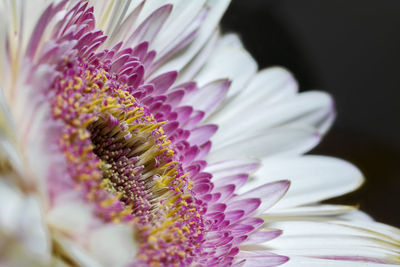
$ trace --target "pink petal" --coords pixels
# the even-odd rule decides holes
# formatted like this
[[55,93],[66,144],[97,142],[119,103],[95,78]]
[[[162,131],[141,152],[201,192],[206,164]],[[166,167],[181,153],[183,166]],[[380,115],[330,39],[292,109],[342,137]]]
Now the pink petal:
[[233,246],[238,246],[242,243],[247,239],[247,235],[242,235],[244,236],[235,237],[235,238],[232,243]]
[[226,204],[222,203],[215,203],[217,204],[213,204],[209,206],[207,210],[207,215],[208,213],[217,212],[221,212],[225,211],[225,210],[227,206]]
[[110,72],[114,72],[114,73],[119,71],[123,65],[127,62],[131,55],[125,54],[121,56],[120,57],[113,61],[112,66]]
[[242,224],[251,225],[256,228],[257,228],[264,224],[264,220],[260,218],[256,217],[247,217],[249,218],[245,218],[239,221],[241,222],[238,223]]
[[256,228],[250,225],[239,224],[235,224],[231,226],[230,225],[228,229],[230,230],[232,235],[235,236],[242,236],[254,230]]
[[244,265],[241,266],[248,267],[272,267],[280,265],[288,261],[289,259],[288,257],[274,254],[266,251],[257,251],[254,250],[250,251],[242,251],[238,254],[238,258],[242,258],[245,259]]
[[205,116],[207,116],[214,111],[216,107],[220,104],[224,97],[231,83],[229,80],[218,80],[205,85],[191,95],[187,97],[183,100],[188,103],[193,105],[195,109],[201,110],[205,112]]
[[184,127],[186,129],[191,129],[196,126],[199,122],[201,122],[205,115],[203,111],[194,111],[192,114],[192,115],[187,121],[183,123],[182,127]]
[[32,35],[31,33],[31,38],[29,42],[28,47],[26,51],[27,56],[33,58],[35,54],[43,34],[48,24],[57,12],[61,10],[66,3],[68,1],[63,1],[57,5],[53,7],[53,4],[50,4],[42,14],[34,28]]
[[163,129],[167,136],[171,135],[178,127],[179,125],[179,123],[175,121],[174,122],[170,122],[164,125]]
[[290,181],[286,180],[270,183],[260,186],[241,195],[237,196],[237,199],[244,199],[250,197],[254,197],[262,199],[262,203],[258,209],[256,214],[260,214],[262,213],[274,205],[278,201],[280,200],[287,191],[290,185]]
[[261,230],[263,231],[257,231],[249,235],[248,239],[243,243],[243,245],[247,245],[258,244],[271,240],[281,235],[282,234],[282,230],[273,230],[267,231]]
[[195,158],[199,152],[199,150],[197,146],[192,146],[185,152],[184,157],[182,161],[183,165],[186,165],[191,163]]
[[142,42],[133,49],[131,55],[139,59],[141,61],[143,61],[146,55],[148,50],[149,44],[148,42]]
[[196,36],[197,31],[192,31],[191,33],[187,35],[184,39],[181,40],[180,39],[178,43],[174,44],[174,46],[167,52],[155,62],[151,65],[149,71],[151,72],[154,70],[172,56],[176,53],[180,51],[191,42],[193,41],[193,40]]
[[253,212],[259,207],[261,203],[261,199],[257,198],[251,198],[247,199],[243,199],[235,201],[229,203],[227,210],[236,210],[240,209],[245,211],[245,216]]
[[145,21],[139,25],[136,31],[130,36],[125,45],[129,47],[135,44],[135,43],[139,43],[145,41],[151,42],[155,37],[168,17],[172,9],[172,4],[168,4],[161,7],[154,11],[151,15],[147,17]]
[[233,184],[229,184],[221,187],[216,187],[214,190],[214,192],[218,192],[222,194],[221,195],[220,201],[222,202],[228,199],[234,194],[235,190],[235,186]]
[[136,21],[144,5],[145,1],[142,1],[127,17],[123,22],[119,28],[113,33],[112,39],[115,40],[115,39],[120,40],[125,40],[129,34],[131,30],[135,29],[132,27]]
[[245,212],[242,210],[231,210],[233,211],[229,211],[225,212],[225,218],[230,221],[230,224],[232,224],[236,222],[244,216]]
[[247,182],[248,178],[248,174],[236,174],[238,175],[234,175],[221,178],[214,181],[213,179],[213,181],[215,186],[222,186],[230,184],[234,185],[236,189],[240,188],[241,187]]
[[185,93],[185,91],[183,90],[173,90],[172,92],[167,95],[167,98],[166,103],[170,104],[172,106],[177,106],[181,101]]
[[211,145],[212,145],[211,141],[209,141],[205,143],[200,146],[199,147],[199,153],[196,158],[196,160],[204,160],[209,153],[209,152],[211,149]]
[[217,130],[218,126],[211,124],[207,124],[209,125],[203,125],[195,128],[191,130],[191,133],[188,139],[188,143],[189,142],[193,145],[201,145],[208,141],[211,137]]
[[167,91],[175,81],[177,77],[177,73],[176,71],[172,71],[170,72],[164,73],[156,77],[148,83],[155,85],[154,86],[154,94],[160,95]]
[[193,187],[193,191],[197,194],[199,195],[203,195],[208,193],[211,192],[213,185],[212,187],[212,183],[200,183],[202,184],[197,184]]
[[249,159],[237,159],[233,160],[227,160],[213,163],[208,165],[207,170],[207,172],[213,173],[213,175],[220,177],[227,177],[225,176],[254,172],[260,166],[260,162],[255,160]]
[[177,120],[180,124],[184,122],[189,118],[193,111],[193,108],[190,106],[182,106],[174,110],[178,115]]

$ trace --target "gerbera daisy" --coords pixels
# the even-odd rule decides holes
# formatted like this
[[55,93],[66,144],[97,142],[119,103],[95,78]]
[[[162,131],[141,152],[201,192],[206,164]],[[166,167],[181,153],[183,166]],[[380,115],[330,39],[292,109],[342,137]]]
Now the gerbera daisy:
[[[332,99],[327,94],[320,92],[297,93],[296,81],[285,69],[277,68],[257,72],[257,65],[234,35],[220,36],[217,24],[230,1],[110,1],[4,1],[0,2],[0,66],[1,102],[0,261],[5,266],[257,266],[329,264],[351,262],[399,263],[398,230],[372,222],[350,207],[312,204],[351,191],[360,185],[363,177],[356,168],[340,160],[322,157],[299,156],[315,146],[334,118]],[[282,179],[291,179],[292,186],[285,198],[275,205],[288,190],[290,182]]]

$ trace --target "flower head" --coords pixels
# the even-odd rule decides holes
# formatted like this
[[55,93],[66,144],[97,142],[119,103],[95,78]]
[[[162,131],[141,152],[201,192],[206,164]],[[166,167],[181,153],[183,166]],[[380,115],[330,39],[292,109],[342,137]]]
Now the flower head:
[[[287,262],[291,253],[277,243],[269,248],[264,245],[281,235],[287,226],[279,222],[288,215],[313,213],[330,214],[326,206],[291,208],[298,205],[311,203],[352,190],[361,183],[361,175],[354,167],[329,159],[311,159],[321,166],[327,162],[353,175],[326,191],[318,191],[305,202],[281,202],[282,217],[264,214],[288,191],[289,180],[267,181],[275,175],[256,178],[251,174],[277,167],[313,147],[332,122],[334,114],[330,97],[320,91],[297,95],[295,81],[285,70],[278,68],[256,73],[257,67],[235,36],[219,37],[217,24],[229,1],[208,1],[160,3],[156,1],[65,1],[54,2],[40,1],[5,1],[0,5],[2,14],[0,79],[3,90],[1,98],[2,174],[0,188],[3,201],[0,207],[0,234],[10,245],[1,260],[6,264],[17,265],[22,261],[15,255],[26,254],[25,261],[33,265],[134,266],[276,266]],[[358,260],[388,263],[398,261],[378,257],[331,255],[318,255],[324,259]],[[332,207],[334,215],[349,212],[349,208]],[[30,10],[32,2],[42,9],[39,13]],[[259,105],[259,96],[266,100]],[[308,159],[300,167],[310,164]]]

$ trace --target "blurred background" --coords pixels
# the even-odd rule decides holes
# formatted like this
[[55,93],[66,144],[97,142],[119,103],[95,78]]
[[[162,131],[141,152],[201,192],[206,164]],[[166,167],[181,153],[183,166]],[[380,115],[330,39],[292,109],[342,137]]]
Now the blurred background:
[[400,75],[399,71],[400,57],[400,1],[395,0],[258,0],[233,0],[222,22],[223,32],[237,32],[241,37],[245,46],[256,59],[260,68],[276,65],[284,66],[292,71],[300,83],[301,90],[320,89],[328,92],[334,96],[338,113],[337,119],[332,129],[319,146],[310,153],[336,156],[347,160],[357,165],[363,172],[367,179],[363,187],[357,192],[329,201],[331,203],[359,204],[362,210],[366,211],[379,221],[400,227],[400,136]]

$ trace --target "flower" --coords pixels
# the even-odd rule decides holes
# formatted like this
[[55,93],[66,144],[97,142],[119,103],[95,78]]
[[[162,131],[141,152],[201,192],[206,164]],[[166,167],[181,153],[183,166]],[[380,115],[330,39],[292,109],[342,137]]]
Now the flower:
[[[1,110],[0,261],[5,266],[231,266],[254,266],[346,264],[350,261],[398,264],[398,230],[371,221],[352,207],[312,204],[353,190],[362,182],[362,174],[352,165],[333,158],[301,155],[317,144],[334,119],[332,99],[323,92],[297,93],[296,81],[285,69],[273,68],[258,72],[256,64],[234,35],[220,36],[217,25],[229,1],[155,1],[63,1],[51,2],[39,1],[3,1],[1,5],[1,56],[0,60]],[[322,237],[327,243],[317,243]]]

